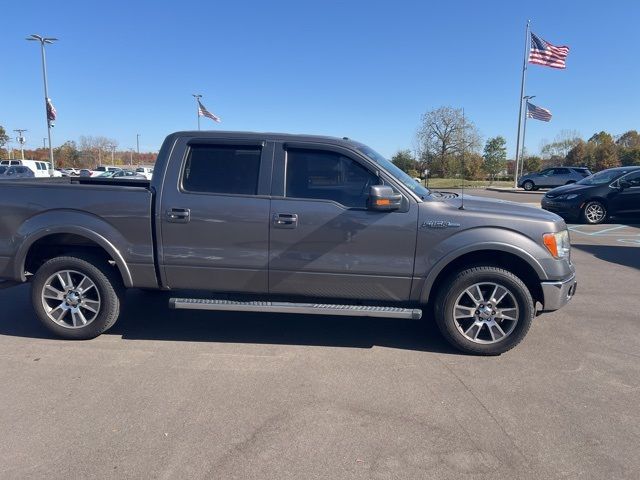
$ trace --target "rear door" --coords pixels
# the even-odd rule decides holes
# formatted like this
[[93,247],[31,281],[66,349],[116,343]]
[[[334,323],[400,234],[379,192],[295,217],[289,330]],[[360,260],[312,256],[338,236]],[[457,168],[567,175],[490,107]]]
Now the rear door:
[[156,214],[160,219],[159,256],[164,283],[173,288],[199,289],[214,291],[267,293],[268,246],[270,202],[269,193],[273,146],[262,141],[191,139],[185,137],[178,139],[168,163],[160,198],[160,205]]
[[270,293],[295,296],[392,301],[408,300],[412,281],[417,228],[418,204],[407,196],[401,211],[387,212],[371,211],[366,208],[369,186],[389,182],[371,164],[348,150],[333,146],[296,144],[276,146],[276,161],[274,169],[274,193],[271,206],[271,218],[269,284]]

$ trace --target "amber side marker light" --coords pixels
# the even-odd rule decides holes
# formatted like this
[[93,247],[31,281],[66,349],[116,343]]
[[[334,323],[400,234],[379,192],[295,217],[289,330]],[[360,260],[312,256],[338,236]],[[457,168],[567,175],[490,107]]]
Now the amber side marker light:
[[374,203],[379,206],[389,206],[390,204],[390,200],[388,199],[379,199]]
[[558,253],[558,249],[555,235],[552,233],[548,233],[543,235],[543,242],[548,251],[553,255],[554,259],[559,257]]

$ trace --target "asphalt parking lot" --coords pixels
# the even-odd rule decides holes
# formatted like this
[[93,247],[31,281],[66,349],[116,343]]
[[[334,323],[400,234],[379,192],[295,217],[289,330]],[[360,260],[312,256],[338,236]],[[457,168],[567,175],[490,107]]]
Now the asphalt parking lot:
[[[429,322],[378,319],[171,311],[166,308],[167,295],[130,291],[123,318],[109,333],[89,342],[56,341],[38,324],[30,306],[28,285],[0,292],[0,479],[72,478],[307,479],[369,478],[384,479],[553,479],[640,479],[640,300],[640,226],[610,224],[598,226],[570,226],[579,281],[577,296],[562,311],[538,317],[524,342],[511,352],[495,358],[464,356],[449,348]],[[528,203],[539,201],[540,196],[473,192]]]

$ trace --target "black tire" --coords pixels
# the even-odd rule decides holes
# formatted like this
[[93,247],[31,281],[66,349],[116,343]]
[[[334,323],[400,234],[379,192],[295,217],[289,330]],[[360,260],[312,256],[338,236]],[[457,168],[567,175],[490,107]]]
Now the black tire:
[[[113,326],[118,319],[123,299],[124,289],[120,275],[117,269],[101,258],[82,254],[70,254],[50,259],[44,263],[36,272],[32,280],[32,304],[38,318],[45,327],[57,336],[67,339],[85,340],[97,337]],[[87,324],[75,327],[60,325],[50,317],[45,305],[46,301],[42,297],[46,282],[58,272],[72,271],[89,278],[98,292],[99,306],[97,313]],[[59,300],[51,300],[52,305],[56,304]]]
[[524,182],[523,185],[524,190],[529,191],[531,191],[535,189],[535,185],[533,181],[529,180],[528,180]]
[[[596,200],[586,202],[584,206],[581,213],[581,218],[584,223],[589,224],[599,224],[603,223],[607,220],[608,216],[608,212],[605,205],[601,202]],[[599,208],[603,214],[597,215],[591,212],[597,212]]]
[[[436,322],[445,339],[454,347],[466,353],[489,356],[494,355],[499,355],[513,348],[521,342],[528,332],[535,314],[534,302],[531,293],[524,283],[515,275],[503,269],[490,266],[480,266],[463,270],[451,276],[443,284],[436,297],[434,307],[434,314]],[[458,328],[454,315],[456,301],[469,287],[482,282],[494,283],[502,286],[509,290],[518,309],[517,321],[508,334],[493,343],[478,343],[470,339]],[[468,319],[474,323],[476,317]],[[489,330],[485,327],[485,333]]]

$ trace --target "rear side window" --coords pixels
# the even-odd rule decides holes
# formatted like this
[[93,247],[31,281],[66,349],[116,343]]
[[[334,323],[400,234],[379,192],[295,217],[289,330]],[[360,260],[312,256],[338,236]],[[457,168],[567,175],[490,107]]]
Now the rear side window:
[[570,174],[569,169],[565,168],[557,168],[554,170],[554,174],[557,175],[561,175]]
[[186,191],[200,193],[210,193],[252,195],[257,194],[260,165],[261,148],[257,147],[237,146],[193,145],[190,149],[182,177],[182,188]]
[[369,193],[369,187],[380,183],[378,177],[354,160],[334,152],[313,150],[287,150],[286,180],[286,197],[330,200],[352,208],[365,208]]

